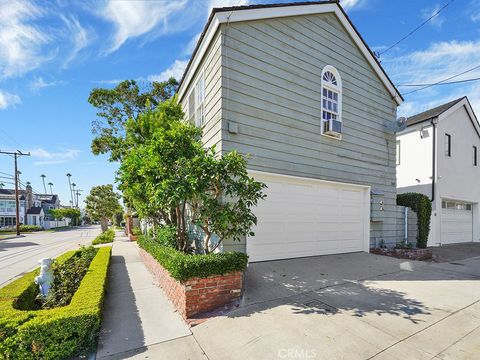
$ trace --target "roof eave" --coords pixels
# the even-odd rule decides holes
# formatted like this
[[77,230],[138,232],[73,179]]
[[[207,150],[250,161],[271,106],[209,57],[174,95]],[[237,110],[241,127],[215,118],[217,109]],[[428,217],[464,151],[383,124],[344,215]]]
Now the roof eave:
[[[223,8],[214,8],[211,13],[205,26],[179,83],[178,92],[179,101],[181,100],[201,61],[210,42],[222,23],[252,20],[264,18],[273,18],[278,17],[300,15],[300,11],[288,14],[287,10],[281,11],[277,9],[292,8],[296,7],[297,10],[302,7],[306,9],[313,10],[305,7],[314,7],[318,9],[317,11],[305,11],[304,14],[323,13],[331,12],[335,13],[350,34],[361,50],[367,51],[364,55],[370,62],[374,70],[380,78],[398,106],[403,103],[404,99],[387,74],[369,47],[337,0],[331,1],[309,2],[303,2],[284,4],[277,4]],[[243,14],[249,11],[250,13],[259,9],[263,11],[275,9],[280,13],[275,16],[257,16],[250,19],[240,16],[236,20],[234,16],[237,12]],[[231,12],[221,20],[219,15],[226,12]],[[319,7],[323,7],[325,11],[320,11]],[[346,25],[342,20],[342,16],[346,21]],[[328,6],[330,11],[326,11]],[[358,37],[359,42],[355,37]],[[206,43],[203,42],[207,39]]]

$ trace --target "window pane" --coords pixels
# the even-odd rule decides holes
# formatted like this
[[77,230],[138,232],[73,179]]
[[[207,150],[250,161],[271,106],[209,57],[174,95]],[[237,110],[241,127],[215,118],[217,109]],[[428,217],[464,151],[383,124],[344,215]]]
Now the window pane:
[[325,88],[323,88],[323,96],[326,97],[327,97],[327,89]]
[[334,100],[337,101],[338,101],[338,94],[334,92],[333,97]]

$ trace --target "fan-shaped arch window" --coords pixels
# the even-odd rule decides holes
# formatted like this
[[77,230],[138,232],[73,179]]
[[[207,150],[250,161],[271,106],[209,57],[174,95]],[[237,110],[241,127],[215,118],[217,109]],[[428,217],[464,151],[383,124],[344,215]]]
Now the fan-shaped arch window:
[[321,112],[321,132],[322,134],[340,139],[342,132],[342,116],[341,112],[342,104],[342,87],[340,75],[336,69],[332,66],[328,65],[322,70],[322,78],[321,89],[322,93]]

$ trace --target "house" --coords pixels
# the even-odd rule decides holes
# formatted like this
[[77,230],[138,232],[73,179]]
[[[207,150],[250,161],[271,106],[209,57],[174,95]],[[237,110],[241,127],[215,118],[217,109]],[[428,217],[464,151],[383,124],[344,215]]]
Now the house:
[[399,193],[412,192],[423,193],[431,199],[432,203],[431,229],[428,242],[429,246],[476,241],[480,241],[480,217],[478,205],[480,201],[480,171],[478,154],[480,147],[480,128],[478,120],[467,98],[463,97],[408,118],[406,129],[397,134],[397,185]]
[[44,223],[45,215],[43,208],[40,206],[36,206],[29,209],[28,209],[26,214],[27,220],[27,224],[29,225],[33,225],[37,226],[44,227]]
[[[47,228],[67,225],[69,221],[57,221],[51,217],[49,210],[60,208],[60,201],[58,195],[54,194],[37,194],[33,193],[31,185],[27,184],[26,189],[19,189],[19,198],[20,208],[19,215],[21,224],[32,225],[36,225]],[[16,226],[16,214],[15,193],[15,189],[0,189],[0,227],[12,227]]]
[[[5,227],[12,227],[16,226],[16,209],[15,190],[9,189],[0,189],[0,228]],[[20,222],[25,224],[25,216],[26,208],[25,195],[22,190],[19,195],[19,199],[20,209],[19,213],[20,217]]]
[[251,175],[267,184],[267,199],[261,202],[255,210],[258,220],[254,237],[239,242],[225,241],[223,251],[246,251],[251,261],[259,261],[350,252],[369,251],[369,247],[382,241],[388,244],[396,244],[396,209],[395,134],[386,127],[395,121],[397,107],[403,99],[367,45],[337,1],[316,1],[316,2],[243,6],[213,9],[180,82],[178,96],[187,119],[203,129],[203,140],[206,146],[215,145],[219,155],[235,149],[248,157],[248,168]]

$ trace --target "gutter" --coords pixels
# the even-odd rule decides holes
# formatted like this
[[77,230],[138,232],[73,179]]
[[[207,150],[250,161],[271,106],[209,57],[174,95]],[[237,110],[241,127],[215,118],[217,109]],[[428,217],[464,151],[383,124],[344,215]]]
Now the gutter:
[[433,202],[435,199],[435,188],[436,168],[436,125],[434,121],[434,119],[433,118],[430,122],[432,126],[433,130],[432,143],[432,172],[431,197],[430,201]]

